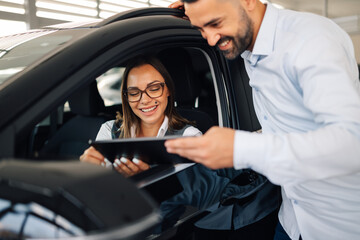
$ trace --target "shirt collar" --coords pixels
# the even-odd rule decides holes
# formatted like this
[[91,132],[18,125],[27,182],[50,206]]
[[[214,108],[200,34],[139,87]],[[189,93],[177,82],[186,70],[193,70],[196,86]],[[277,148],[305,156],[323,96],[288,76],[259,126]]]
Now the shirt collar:
[[161,125],[157,135],[157,137],[164,137],[166,132],[168,129],[168,123],[169,121],[167,116],[166,115],[163,121],[162,125]]
[[[164,137],[166,132],[168,129],[168,123],[169,121],[167,116],[165,116],[162,124],[159,129],[157,136],[158,137]],[[130,130],[131,134],[131,138],[136,138],[136,129],[135,125],[132,125]]]
[[257,37],[255,41],[254,47],[252,52],[248,51],[248,50],[241,54],[242,58],[249,61],[252,65],[256,64],[257,60],[258,60],[260,55],[269,55],[273,51],[274,47],[274,41],[279,9],[275,8],[271,3],[267,3],[266,11],[259,30]]

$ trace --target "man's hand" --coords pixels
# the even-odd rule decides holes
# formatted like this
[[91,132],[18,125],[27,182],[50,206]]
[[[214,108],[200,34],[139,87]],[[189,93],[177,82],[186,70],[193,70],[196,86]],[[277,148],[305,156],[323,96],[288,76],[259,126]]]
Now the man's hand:
[[168,152],[176,154],[202,164],[212,169],[227,168],[233,167],[233,152],[234,138],[235,130],[228,128],[213,127],[202,136],[196,137],[189,137],[177,139],[169,140],[166,141],[165,144]]
[[184,3],[181,1],[177,1],[169,5],[169,8],[173,8],[177,9],[184,10]]

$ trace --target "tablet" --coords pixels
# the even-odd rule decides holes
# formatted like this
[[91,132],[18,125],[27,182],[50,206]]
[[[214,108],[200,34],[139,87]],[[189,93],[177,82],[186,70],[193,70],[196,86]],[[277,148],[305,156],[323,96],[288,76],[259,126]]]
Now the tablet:
[[124,139],[106,140],[96,141],[90,142],[90,145],[94,147],[97,150],[105,157],[112,162],[117,158],[119,159],[123,156],[129,159],[137,158],[145,162],[150,165],[153,164],[168,164],[187,163],[191,163],[191,161],[176,154],[172,154],[167,152],[164,145],[165,141],[169,139],[174,139],[182,136],[167,136],[162,138],[147,138],[149,137],[141,138],[130,138]]

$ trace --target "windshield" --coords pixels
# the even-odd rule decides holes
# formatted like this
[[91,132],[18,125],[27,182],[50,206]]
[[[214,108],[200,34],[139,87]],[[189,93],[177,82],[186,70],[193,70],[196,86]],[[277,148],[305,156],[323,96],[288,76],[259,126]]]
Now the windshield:
[[8,79],[12,76],[21,71],[34,62],[61,45],[72,39],[72,35],[67,35],[49,34],[58,31],[56,30],[43,30],[41,31],[37,31],[21,34],[4,37],[0,37],[0,87]]

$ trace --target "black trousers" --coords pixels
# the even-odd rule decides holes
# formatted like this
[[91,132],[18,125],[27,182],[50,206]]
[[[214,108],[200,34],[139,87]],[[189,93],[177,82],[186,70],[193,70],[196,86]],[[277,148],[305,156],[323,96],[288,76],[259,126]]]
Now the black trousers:
[[[275,233],[274,240],[291,240],[290,238],[285,231],[279,221],[278,224],[277,224]],[[301,236],[300,235],[299,240],[302,240]]]
[[275,229],[277,225],[278,221],[278,209],[270,214],[266,217],[259,221],[242,228],[235,230],[211,230],[196,228],[194,234],[193,240],[236,240],[244,239],[245,240],[274,240]]

